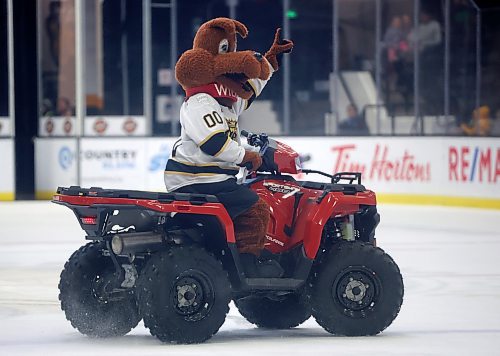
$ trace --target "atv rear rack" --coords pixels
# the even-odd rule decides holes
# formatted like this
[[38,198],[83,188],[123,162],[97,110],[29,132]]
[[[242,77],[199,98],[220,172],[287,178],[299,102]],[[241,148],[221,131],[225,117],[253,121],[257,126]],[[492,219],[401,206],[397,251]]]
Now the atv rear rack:
[[152,200],[156,200],[161,203],[170,203],[176,201],[188,202],[194,205],[202,205],[206,203],[217,203],[219,202],[216,196],[205,194],[181,193],[173,193],[153,192],[132,190],[110,189],[104,189],[99,187],[83,188],[79,186],[70,186],[69,188],[63,187],[58,187],[57,194],[68,196],[93,197],[108,198],[120,198],[131,199]]

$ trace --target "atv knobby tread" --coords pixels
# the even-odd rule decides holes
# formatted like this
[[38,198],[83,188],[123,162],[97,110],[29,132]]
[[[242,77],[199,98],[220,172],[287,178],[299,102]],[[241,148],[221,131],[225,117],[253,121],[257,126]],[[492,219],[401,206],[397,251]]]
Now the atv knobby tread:
[[60,276],[60,281],[58,287],[60,292],[58,297],[61,303],[61,308],[65,313],[66,318],[76,330],[88,336],[99,338],[121,336],[127,334],[139,323],[140,319],[135,300],[131,294],[123,301],[114,301],[105,305],[95,304],[95,297],[92,293],[90,285],[80,285],[84,282],[91,283],[92,274],[100,272],[97,267],[114,268],[110,259],[102,255],[101,251],[106,248],[103,242],[90,242],[73,253],[65,264]]
[[286,329],[293,328],[298,326],[310,318],[311,314],[311,310],[307,302],[302,295],[296,294],[288,294],[281,300],[272,300],[266,297],[254,296],[250,296],[239,300],[235,300],[235,304],[242,316],[251,323],[261,328],[274,329]]
[[[317,322],[327,331],[335,335],[356,336],[376,335],[386,329],[393,321],[399,313],[403,301],[404,289],[402,277],[399,268],[392,258],[381,249],[368,243],[356,241],[350,242],[342,241],[334,244],[326,257],[313,267],[313,271],[307,285],[306,297],[311,305],[313,315]],[[382,291],[382,297],[387,298],[391,305],[377,306],[377,311],[385,307],[389,309],[377,315],[372,313],[363,318],[356,319],[347,317],[339,310],[333,308],[340,307],[329,301],[326,293],[330,293],[331,286],[322,284],[326,281],[336,277],[327,277],[329,273],[339,273],[344,266],[336,266],[346,262],[352,265],[363,265],[376,264],[378,270],[387,275],[394,280],[384,280],[385,285]],[[387,284],[391,284],[390,291]]]
[[[176,246],[172,247],[168,250],[155,253],[146,264],[142,271],[137,284],[137,288],[139,312],[143,319],[145,327],[148,328],[151,334],[163,342],[184,344],[201,343],[212,337],[217,332],[224,322],[225,318],[229,311],[230,293],[230,287],[228,274],[223,268],[222,263],[212,254],[200,247],[190,245],[188,246]],[[176,325],[175,315],[160,315],[158,312],[158,305],[155,305],[154,301],[161,292],[157,287],[160,280],[165,280],[165,283],[172,283],[166,278],[166,274],[172,272],[164,266],[173,266],[173,268],[179,268],[179,264],[186,260],[190,259],[197,263],[204,262],[200,255],[204,253],[204,257],[212,260],[214,268],[219,279],[219,286],[214,290],[221,299],[218,312],[213,325],[205,326],[205,330],[191,323],[189,331],[182,332],[180,324]],[[167,309],[166,305],[163,309]],[[168,325],[170,320],[171,325]]]

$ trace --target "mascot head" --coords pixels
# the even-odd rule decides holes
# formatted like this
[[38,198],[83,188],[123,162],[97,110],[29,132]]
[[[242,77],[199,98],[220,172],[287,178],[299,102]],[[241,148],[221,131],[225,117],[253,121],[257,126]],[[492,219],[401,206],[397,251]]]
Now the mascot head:
[[[216,18],[203,24],[196,33],[193,44],[193,48],[183,53],[176,65],[175,70],[176,79],[188,93],[190,89],[210,85],[218,85],[217,89],[222,97],[227,96],[228,100],[236,101],[236,95],[244,99],[249,99],[253,94],[253,90],[247,80],[258,78],[264,80],[268,79],[271,71],[268,60],[258,52],[250,51],[237,51],[237,36],[246,37],[248,33],[247,27],[238,21],[227,18]],[[221,93],[220,87],[224,88]]]

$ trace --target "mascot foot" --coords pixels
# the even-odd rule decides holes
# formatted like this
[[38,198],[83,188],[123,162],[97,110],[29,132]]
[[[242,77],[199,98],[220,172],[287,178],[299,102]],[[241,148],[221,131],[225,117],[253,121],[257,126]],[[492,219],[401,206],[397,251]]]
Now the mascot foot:
[[283,276],[284,270],[277,261],[273,260],[261,260],[257,258],[254,254],[247,253],[243,253],[239,255],[247,278],[279,278]]

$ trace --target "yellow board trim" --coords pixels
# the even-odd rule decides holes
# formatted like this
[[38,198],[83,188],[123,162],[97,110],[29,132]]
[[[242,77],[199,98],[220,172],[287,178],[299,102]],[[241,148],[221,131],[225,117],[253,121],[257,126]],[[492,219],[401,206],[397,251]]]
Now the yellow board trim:
[[13,192],[0,192],[0,201],[11,201],[15,200],[15,193]]
[[35,199],[38,200],[52,200],[54,194],[55,196],[56,192],[57,191],[36,191],[35,194]]
[[500,199],[493,199],[470,197],[458,197],[435,195],[399,194],[377,194],[377,202],[381,203],[394,204],[423,205],[439,205],[444,206],[467,207],[472,208],[495,209],[500,209]]

